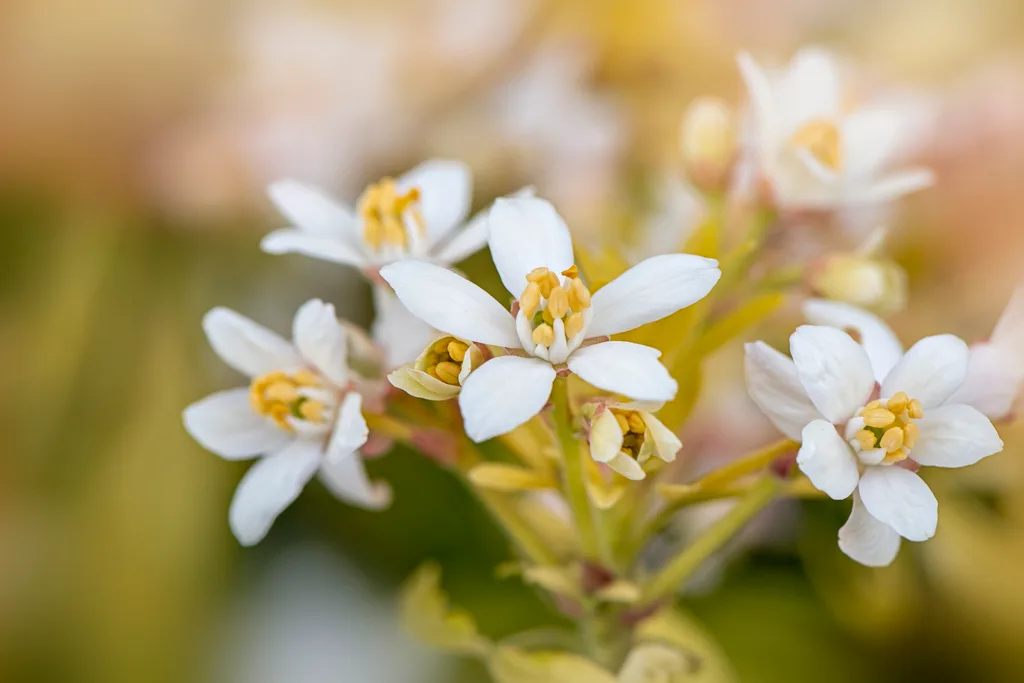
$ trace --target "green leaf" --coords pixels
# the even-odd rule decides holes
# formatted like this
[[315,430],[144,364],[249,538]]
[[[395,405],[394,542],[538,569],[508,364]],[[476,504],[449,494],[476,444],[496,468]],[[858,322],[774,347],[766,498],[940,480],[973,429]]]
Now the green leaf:
[[449,607],[447,596],[440,587],[441,569],[436,563],[429,562],[420,566],[408,580],[402,591],[400,602],[403,623],[408,632],[420,641],[442,650],[454,653],[482,657],[487,655],[492,647],[490,641],[479,634],[475,620],[467,611]]

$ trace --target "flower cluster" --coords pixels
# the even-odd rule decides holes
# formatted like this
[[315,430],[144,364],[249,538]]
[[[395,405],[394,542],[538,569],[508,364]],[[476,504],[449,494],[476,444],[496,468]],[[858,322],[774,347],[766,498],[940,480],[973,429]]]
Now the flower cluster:
[[[368,186],[352,207],[292,180],[272,184],[269,197],[293,225],[263,238],[265,252],[301,254],[359,269],[373,289],[377,315],[371,335],[338,318],[332,305],[313,299],[296,312],[290,342],[230,310],[213,309],[202,324],[216,354],[249,379],[249,386],[214,394],[185,409],[185,426],[200,444],[229,460],[258,458],[239,485],[228,517],[242,544],[257,543],[315,473],[340,500],[374,510],[388,506],[391,488],[368,477],[363,462],[398,442],[439,462],[467,482],[506,532],[517,557],[509,572],[552,595],[562,612],[607,640],[588,644],[591,661],[564,653],[545,658],[485,639],[462,613],[450,613],[432,570],[415,581],[408,603],[421,633],[440,647],[482,658],[501,681],[560,680],[587,672],[588,680],[638,681],[686,668],[671,599],[699,565],[768,502],[781,496],[852,499],[852,514],[838,533],[838,548],[862,565],[883,566],[894,561],[902,540],[924,541],[936,534],[939,502],[918,471],[921,467],[964,468],[1004,447],[992,420],[1008,419],[1024,373],[1024,295],[1017,293],[989,341],[970,346],[950,333],[923,338],[905,351],[895,333],[875,314],[898,312],[906,302],[904,273],[882,254],[885,230],[875,230],[858,250],[804,254],[784,264],[766,256],[765,244],[801,217],[887,202],[933,182],[927,169],[889,171],[916,113],[890,103],[850,104],[837,61],[819,50],[804,50],[781,72],[768,72],[743,53],[737,60],[750,97],[747,115],[722,102],[702,98],[683,118],[681,148],[689,183],[704,199],[703,222],[669,238],[680,246],[632,263],[613,250],[573,243],[570,229],[552,204],[528,189],[500,198],[469,220],[472,182],[465,164],[437,159]],[[708,378],[701,361],[771,316],[788,297],[800,298],[806,322],[791,332],[788,357],[760,340],[746,343],[745,367],[748,395],[785,438],[694,478],[676,465],[697,462],[679,437]],[[737,501],[702,537],[653,569],[646,549],[683,507],[720,499]],[[504,291],[494,295],[452,266],[486,246]],[[418,401],[452,401],[450,411]],[[756,191],[735,178],[754,175]]]

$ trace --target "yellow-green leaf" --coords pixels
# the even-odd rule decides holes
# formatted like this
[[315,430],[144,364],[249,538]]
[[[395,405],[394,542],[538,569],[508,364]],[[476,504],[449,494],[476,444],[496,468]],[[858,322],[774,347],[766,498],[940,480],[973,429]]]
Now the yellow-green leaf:
[[470,470],[468,474],[469,480],[476,486],[492,490],[508,492],[557,488],[557,482],[546,472],[541,472],[514,465],[502,463],[483,463]]
[[441,570],[437,564],[429,562],[420,566],[408,580],[403,588],[400,601],[403,622],[408,632],[420,641],[443,650],[464,655],[485,656],[491,649],[491,642],[478,633],[475,621],[467,611],[449,607],[447,596],[440,587]]
[[772,292],[753,297],[712,324],[700,337],[694,348],[694,356],[699,357],[707,355],[761,322],[781,307],[785,300],[785,295],[778,292]]

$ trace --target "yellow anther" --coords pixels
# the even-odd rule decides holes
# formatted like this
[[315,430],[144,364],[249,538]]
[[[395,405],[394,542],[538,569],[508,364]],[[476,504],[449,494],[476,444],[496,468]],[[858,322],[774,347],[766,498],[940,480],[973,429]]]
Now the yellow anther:
[[870,427],[883,428],[890,426],[895,420],[895,415],[888,410],[881,408],[876,408],[868,410],[864,410],[863,417],[866,425]]
[[826,120],[815,120],[806,124],[792,136],[791,142],[794,146],[805,149],[823,165],[833,170],[838,170],[842,167],[843,157],[839,128],[833,122]]
[[541,288],[534,282],[530,282],[525,289],[519,300],[520,309],[526,318],[532,318],[537,309],[540,304],[541,298]]
[[363,221],[364,242],[376,251],[386,244],[391,246],[405,248],[409,246],[409,236],[406,221],[406,213],[411,218],[419,233],[425,233],[425,226],[417,205],[420,199],[419,188],[413,188],[400,195],[394,179],[386,178],[367,188],[359,203],[358,212]]
[[591,294],[587,288],[580,279],[573,279],[570,285],[568,301],[572,311],[581,312],[591,306]]
[[307,421],[319,423],[323,421],[324,406],[321,402],[314,400],[307,400],[300,403],[298,410],[302,418]]
[[920,419],[924,417],[923,407],[920,401],[915,398],[908,403],[907,408],[908,416],[912,419]]
[[876,409],[884,407],[880,400],[873,400],[866,405],[863,410],[862,413],[867,411]]
[[265,400],[272,401],[278,401],[284,403],[290,403],[295,401],[299,398],[299,394],[295,384],[290,383],[286,380],[274,382],[265,388],[262,393]]
[[584,324],[584,319],[582,313],[571,313],[565,320],[565,333],[568,339],[571,339],[575,337],[582,331]]
[[468,351],[468,345],[453,339],[447,346],[447,351],[452,360],[460,363],[464,360],[466,352]]
[[901,449],[904,444],[904,431],[898,427],[893,427],[884,432],[879,442],[880,447],[891,453]]
[[548,298],[547,305],[547,309],[554,319],[561,319],[569,312],[569,303],[568,294],[563,287],[557,286],[552,289]]
[[541,295],[545,298],[549,297],[553,288],[560,286],[560,281],[557,275],[547,268],[542,267],[533,269],[526,277],[527,280],[538,285]]
[[902,449],[895,450],[897,451],[887,453],[883,460],[883,463],[888,464],[892,464],[904,460],[908,457],[908,453]]
[[458,386],[459,384],[459,375],[462,367],[458,364],[450,361],[444,361],[436,364],[435,369],[438,379],[448,384]]
[[576,265],[574,264],[567,269],[561,272],[562,275],[569,278],[574,279],[578,278],[578,270]]
[[532,334],[532,339],[534,343],[542,346],[549,347],[554,343],[555,335],[552,326],[546,323],[543,323],[535,328]]
[[445,337],[437,341],[432,345],[431,350],[435,353],[442,354],[448,352],[450,344],[453,340],[449,337]]
[[631,431],[638,434],[643,434],[646,430],[646,425],[639,413],[635,412],[630,412],[628,415],[628,422]]
[[855,434],[855,438],[858,442],[862,450],[874,450],[877,446],[876,439],[876,435],[870,431],[865,429],[859,431]]
[[909,449],[913,449],[919,436],[919,427],[914,423],[908,423],[903,427],[904,437],[904,446]]
[[893,395],[887,402],[887,408],[896,415],[901,414],[906,408],[910,400],[909,396],[904,392],[900,391]]
[[543,267],[539,267],[530,271],[526,276],[526,281],[539,284],[547,279],[547,273],[550,272],[548,268]]
[[621,413],[615,412],[614,416],[622,434],[624,435],[630,433],[630,427],[628,419]]
[[319,377],[311,371],[307,370],[300,370],[292,375],[292,379],[300,386],[307,387],[311,387],[320,386],[321,383]]

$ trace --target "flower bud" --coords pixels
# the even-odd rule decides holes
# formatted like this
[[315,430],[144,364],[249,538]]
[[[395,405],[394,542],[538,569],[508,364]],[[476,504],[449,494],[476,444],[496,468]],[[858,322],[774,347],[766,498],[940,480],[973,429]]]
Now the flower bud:
[[477,344],[449,336],[445,336],[429,344],[414,363],[397,369],[388,375],[389,383],[415,397],[430,400],[443,400],[455,397],[460,393],[462,385],[470,373],[490,356],[484,348]]
[[826,298],[847,303],[882,314],[895,312],[905,307],[907,294],[907,277],[903,269],[894,262],[869,255],[851,254],[834,254],[826,257],[810,271],[809,284],[816,294]]
[[683,117],[680,133],[680,146],[683,162],[690,181],[699,188],[706,190],[721,189],[726,182],[737,152],[737,132],[733,110],[723,100],[706,96],[695,99],[688,107]]

